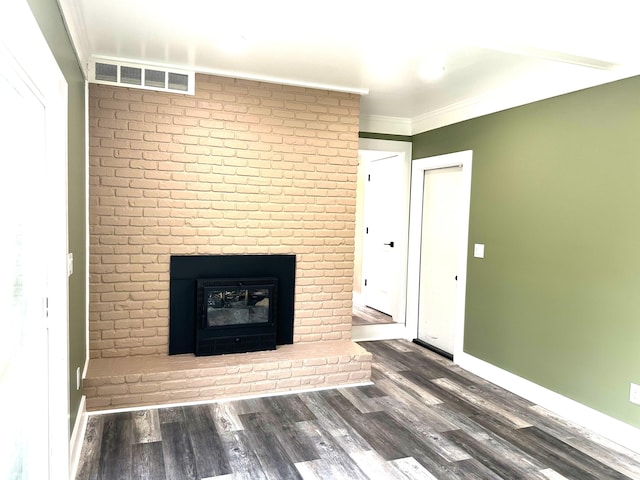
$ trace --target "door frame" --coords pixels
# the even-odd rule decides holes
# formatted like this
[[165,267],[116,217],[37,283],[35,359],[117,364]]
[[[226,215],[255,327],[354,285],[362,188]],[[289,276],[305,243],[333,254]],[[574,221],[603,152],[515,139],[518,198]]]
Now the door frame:
[[425,171],[457,166],[462,166],[462,176],[460,218],[460,229],[458,267],[458,287],[456,301],[454,350],[453,354],[454,358],[463,352],[468,250],[471,183],[472,165],[472,151],[470,150],[413,160],[412,164],[411,185],[411,201],[409,227],[408,267],[407,284],[407,316],[406,329],[409,339],[417,338],[418,330],[420,271],[422,235],[423,198],[424,190],[424,175]]
[[10,8],[4,10],[5,15],[0,19],[0,46],[11,58],[12,67],[37,94],[45,106],[46,130],[46,165],[47,189],[43,194],[48,215],[48,223],[42,228],[46,233],[46,243],[42,246],[46,250],[48,277],[47,291],[48,307],[47,317],[49,370],[48,387],[49,391],[48,424],[49,452],[49,478],[69,478],[69,384],[68,357],[68,267],[67,263],[68,241],[67,191],[67,114],[68,102],[66,81],[26,1],[19,0],[12,3]]
[[[398,253],[402,266],[399,276],[398,295],[397,306],[395,310],[397,314],[397,322],[390,324],[352,326],[352,337],[353,341],[378,340],[407,337],[406,328],[406,290],[408,251],[409,211],[411,168],[412,162],[411,157],[412,147],[411,142],[361,138],[359,138],[359,150],[386,152],[391,155],[400,155],[403,169],[403,210],[401,214],[405,220],[400,229],[401,236],[397,243]],[[365,270],[364,264],[361,269]]]

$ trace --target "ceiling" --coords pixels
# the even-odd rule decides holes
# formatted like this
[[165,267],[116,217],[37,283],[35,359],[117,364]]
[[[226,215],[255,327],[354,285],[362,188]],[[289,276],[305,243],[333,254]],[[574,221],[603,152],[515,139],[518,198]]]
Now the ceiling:
[[[361,93],[361,130],[409,135],[487,113],[603,83],[640,73],[637,50],[636,2],[632,0],[584,1],[564,0],[530,2],[455,0],[336,1],[200,0],[58,0],[80,59],[86,65],[92,55],[192,69],[198,72]],[[428,63],[440,64],[441,78],[432,81],[420,74]]]

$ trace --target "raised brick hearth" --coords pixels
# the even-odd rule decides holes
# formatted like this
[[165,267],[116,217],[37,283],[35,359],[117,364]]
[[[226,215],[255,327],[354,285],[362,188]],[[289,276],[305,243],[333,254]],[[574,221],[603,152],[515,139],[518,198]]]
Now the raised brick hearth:
[[205,357],[195,357],[191,355],[166,356],[162,357],[152,356],[106,359],[101,359],[91,362],[89,375],[85,382],[88,410],[114,409],[144,405],[153,405],[221,399],[352,384],[367,383],[370,378],[371,354],[355,343],[348,341],[330,341],[281,346],[275,351]]
[[[358,95],[201,75],[196,76],[196,96],[154,92],[90,84],[90,302],[89,327],[91,360],[84,384],[89,409],[172,403],[369,381],[371,357],[351,341],[351,326],[359,103]],[[169,264],[171,255],[222,255],[259,255],[283,254],[296,256],[295,300],[293,345],[282,345],[275,351],[204,358],[168,356]]]

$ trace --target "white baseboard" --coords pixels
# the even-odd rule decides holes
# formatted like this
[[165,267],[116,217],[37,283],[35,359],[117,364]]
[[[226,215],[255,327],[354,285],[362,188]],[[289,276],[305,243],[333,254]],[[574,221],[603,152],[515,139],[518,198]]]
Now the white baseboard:
[[640,453],[640,429],[625,423],[516,375],[466,353],[455,355],[454,361],[463,368],[544,408],[560,416],[634,452]]
[[353,342],[362,341],[385,340],[390,339],[407,338],[407,332],[404,324],[396,323],[392,323],[390,324],[381,324],[359,325],[352,327],[352,338]]
[[77,470],[80,458],[84,438],[87,424],[88,416],[86,409],[86,397],[83,395],[79,406],[73,430],[71,435],[69,449],[70,454],[69,463],[70,478],[72,479],[76,478]]
[[353,292],[352,295],[352,303],[355,305],[360,305],[360,306],[364,305],[365,300],[363,294],[358,292]]

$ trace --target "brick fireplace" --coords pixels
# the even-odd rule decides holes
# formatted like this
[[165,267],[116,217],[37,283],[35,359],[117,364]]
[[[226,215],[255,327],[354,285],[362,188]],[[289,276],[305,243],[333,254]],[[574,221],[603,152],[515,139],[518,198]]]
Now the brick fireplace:
[[[359,99],[358,95],[202,75],[197,75],[195,97],[90,84],[90,360],[85,386],[88,410],[215,399],[242,395],[365,382],[370,378],[370,354],[351,341],[351,313],[358,136]],[[196,358],[191,355],[168,356],[169,268],[171,255],[267,255],[272,254],[296,255],[296,265],[293,343],[273,351]]]

